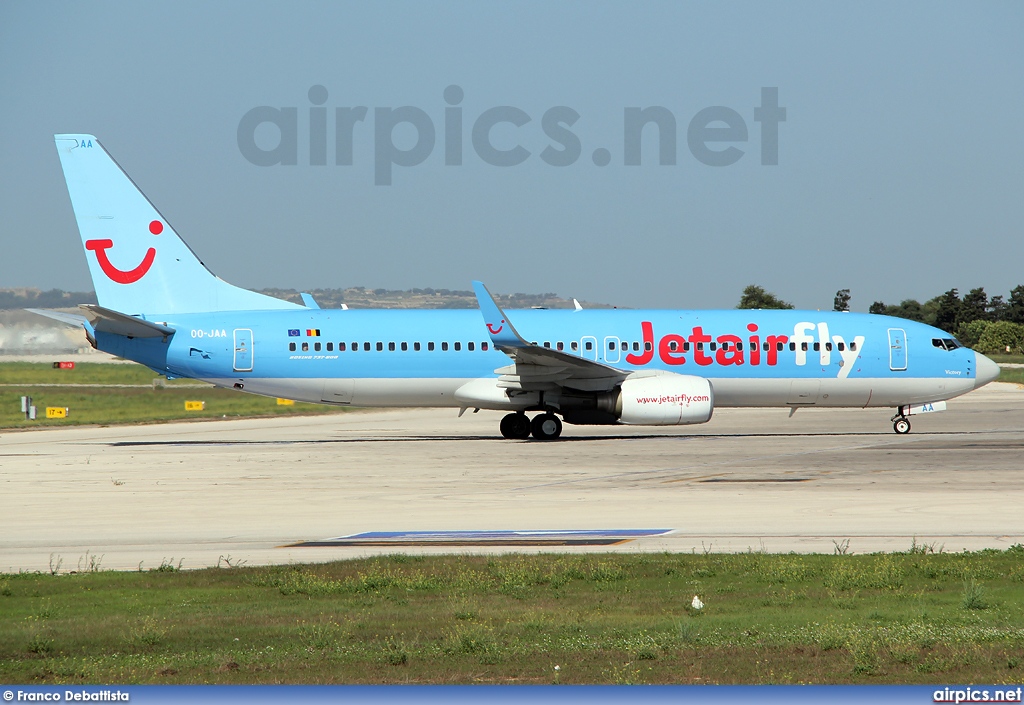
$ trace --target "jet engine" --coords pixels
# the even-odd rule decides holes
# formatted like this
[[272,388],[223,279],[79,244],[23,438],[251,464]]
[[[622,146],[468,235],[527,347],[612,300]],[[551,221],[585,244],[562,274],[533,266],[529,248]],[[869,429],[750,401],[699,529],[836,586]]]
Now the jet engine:
[[560,400],[560,410],[567,423],[575,424],[684,425],[706,423],[712,417],[714,402],[713,389],[709,379],[661,371],[635,373],[624,380],[619,388],[596,396],[564,391]]

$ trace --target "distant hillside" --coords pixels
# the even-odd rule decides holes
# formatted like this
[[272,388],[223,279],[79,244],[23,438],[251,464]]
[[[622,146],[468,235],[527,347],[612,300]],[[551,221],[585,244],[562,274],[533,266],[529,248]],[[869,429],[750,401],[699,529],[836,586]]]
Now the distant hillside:
[[[343,289],[314,289],[309,292],[322,308],[340,308],[343,303],[352,308],[386,308],[461,309],[478,307],[473,291],[462,291],[443,289],[420,289],[402,290],[368,289],[364,287],[351,287]],[[57,289],[47,291],[31,288],[0,289],[0,309],[43,308],[71,308],[83,303],[97,303],[95,292],[67,292]],[[496,295],[500,304],[509,309],[540,307],[556,309],[573,307],[572,300],[559,297],[555,293],[533,294],[516,293],[508,295]],[[258,291],[264,294],[301,304],[298,290],[269,288]],[[611,308],[608,304],[580,303],[586,308]]]
[[57,289],[43,291],[33,288],[14,288],[12,289],[0,289],[0,309],[39,308],[70,308],[85,303],[98,303],[94,292],[67,292]]
[[[406,290],[368,289],[364,287],[351,287],[343,289],[316,289],[308,291],[322,308],[340,308],[343,303],[352,308],[454,309],[478,308],[476,298],[472,291],[425,288]],[[572,300],[562,298],[553,293],[533,294],[516,293],[508,295],[494,294],[502,306],[510,309],[540,307],[555,309],[560,308],[573,308]],[[261,293],[301,304],[300,293],[292,289],[261,289]],[[587,308],[611,308],[607,304],[580,303]]]

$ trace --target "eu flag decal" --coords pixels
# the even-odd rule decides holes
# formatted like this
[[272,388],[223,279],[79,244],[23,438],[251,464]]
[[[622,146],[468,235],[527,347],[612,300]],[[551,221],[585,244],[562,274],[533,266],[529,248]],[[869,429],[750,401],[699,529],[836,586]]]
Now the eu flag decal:
[[289,329],[288,332],[288,336],[291,337],[296,337],[300,336],[300,330],[298,329]]
[[306,331],[306,335],[310,337],[319,337],[320,335],[320,329],[307,329]]

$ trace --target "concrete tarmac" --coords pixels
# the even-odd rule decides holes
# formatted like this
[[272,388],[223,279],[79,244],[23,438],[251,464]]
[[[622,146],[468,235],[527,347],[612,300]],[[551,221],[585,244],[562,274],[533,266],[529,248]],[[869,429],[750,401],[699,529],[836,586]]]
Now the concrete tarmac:
[[[498,413],[483,411],[458,418],[453,410],[356,411],[330,416],[14,431],[0,433],[0,571],[86,570],[95,556],[103,569],[155,568],[165,561],[191,568],[230,563],[260,564],[325,561],[384,552],[494,552],[541,550],[833,552],[838,544],[855,553],[908,550],[913,541],[950,551],[1004,548],[1024,541],[1024,388],[998,382],[949,403],[949,411],[913,417],[912,434],[896,436],[889,421],[892,410],[802,409],[789,419],[786,410],[717,410],[709,425],[670,428],[566,427],[561,442],[505,441],[498,437]],[[672,533],[605,547],[287,547],[295,543],[373,531],[596,529],[655,529],[673,529]]]

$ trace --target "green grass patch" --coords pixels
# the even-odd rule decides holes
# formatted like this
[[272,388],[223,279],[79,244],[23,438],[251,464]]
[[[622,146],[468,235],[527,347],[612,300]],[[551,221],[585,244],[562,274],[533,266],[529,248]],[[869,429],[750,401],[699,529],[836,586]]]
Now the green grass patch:
[[[154,569],[131,573],[88,571],[68,575],[22,574],[0,576],[0,679],[4,682],[72,683],[114,682],[137,683],[859,683],[1019,682],[1024,666],[1024,547],[1008,550],[944,555],[920,550],[888,555],[724,555],[630,554],[378,557],[325,564],[187,571]],[[690,605],[694,593],[705,603],[700,611]]]
[[998,363],[1003,363],[1024,364],[1024,355],[1004,354],[993,354],[988,356],[989,358]]
[[[231,418],[276,415],[302,415],[336,413],[345,409],[323,405],[300,403],[289,406],[278,405],[275,399],[206,386],[199,388],[181,388],[182,384],[197,384],[194,380],[168,380],[166,388],[153,388],[153,379],[164,379],[149,369],[137,364],[84,363],[71,370],[58,370],[47,364],[14,362],[0,364],[0,384],[18,385],[0,388],[0,428],[50,427],[63,425],[145,423],[197,418]],[[29,422],[21,410],[21,396],[30,396],[37,409],[37,419]],[[47,406],[69,408],[69,418],[47,420],[44,411]],[[206,401],[203,411],[185,411],[185,400]],[[69,386],[82,384],[109,385],[105,387]],[[124,387],[115,385],[142,385],[135,387]],[[38,386],[34,385],[69,385],[65,386]]]
[[1002,382],[1021,384],[1024,384],[1024,368],[1004,368],[1000,368],[1000,375],[997,381]]

